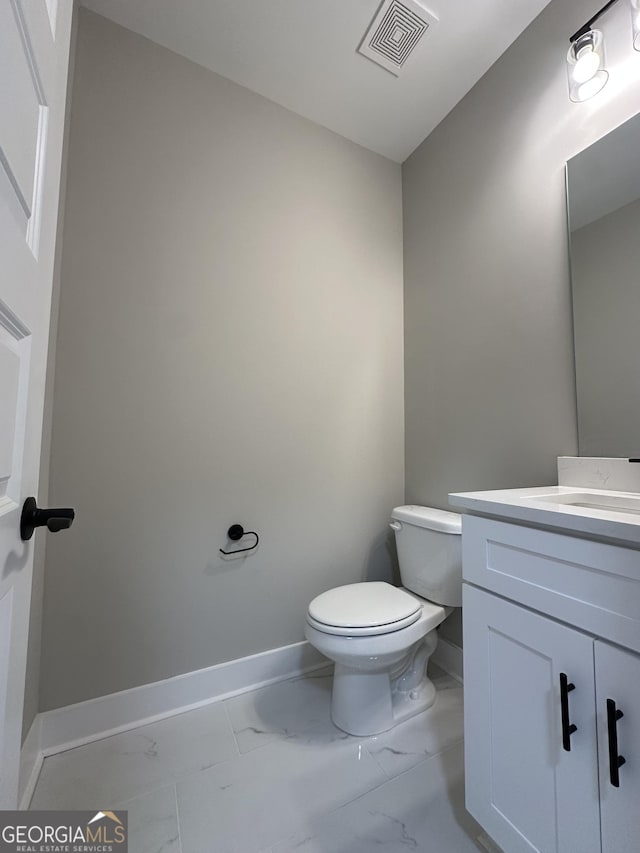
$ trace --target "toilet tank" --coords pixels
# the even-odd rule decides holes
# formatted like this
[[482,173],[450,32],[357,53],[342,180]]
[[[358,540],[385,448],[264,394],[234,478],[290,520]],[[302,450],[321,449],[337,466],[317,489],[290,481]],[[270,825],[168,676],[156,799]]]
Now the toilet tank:
[[461,541],[461,518],[459,514],[426,507],[410,505],[395,508],[391,514],[391,527],[394,529],[401,577],[403,587],[430,601],[438,604],[458,607],[462,605],[462,564]]

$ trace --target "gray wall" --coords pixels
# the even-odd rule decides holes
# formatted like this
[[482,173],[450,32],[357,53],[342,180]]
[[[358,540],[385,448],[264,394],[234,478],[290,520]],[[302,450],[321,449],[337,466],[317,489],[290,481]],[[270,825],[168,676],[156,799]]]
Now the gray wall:
[[[91,13],[80,11],[72,111],[54,400],[50,500],[78,508],[74,529],[48,542],[42,651],[41,709],[48,709],[302,640],[305,608],[312,597],[335,584],[393,576],[387,513],[403,497],[402,242],[400,167]],[[261,547],[249,557],[224,562],[218,552],[233,521],[260,532]]]
[[[638,57],[631,48],[629,11],[624,4],[614,7],[603,21],[612,76],[608,87],[590,102],[578,106],[569,102],[564,61],[570,36],[593,12],[593,4],[582,0],[554,0],[403,166],[405,311],[406,501],[447,508],[447,492],[541,485],[557,482],[556,456],[577,453],[576,410],[564,187],[565,161],[633,113],[639,104]],[[444,635],[461,642],[458,618],[443,627]]]
[[581,456],[640,456],[640,288],[638,278],[640,267],[640,199],[571,233],[571,263],[573,290],[579,441]]

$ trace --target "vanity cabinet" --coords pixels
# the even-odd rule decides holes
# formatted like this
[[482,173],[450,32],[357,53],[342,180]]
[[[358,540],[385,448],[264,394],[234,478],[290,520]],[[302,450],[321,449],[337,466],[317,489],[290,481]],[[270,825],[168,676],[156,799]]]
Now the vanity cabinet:
[[[595,647],[596,714],[597,719],[600,777],[600,805],[602,844],[602,853],[620,853],[624,851],[640,850],[640,657],[596,640]],[[626,761],[619,769],[619,787],[612,786],[611,767],[616,758],[609,750],[609,732],[617,734],[617,751]],[[616,713],[623,713],[619,720],[611,719]],[[615,704],[615,710],[609,706],[612,700]]]
[[[463,597],[466,807],[506,853],[628,853],[640,849],[640,661],[639,609],[629,618],[626,611],[640,589],[640,552],[607,543],[599,543],[509,523],[469,516],[463,520]],[[636,645],[633,651],[622,648],[632,636]],[[608,574],[613,592],[602,585]]]

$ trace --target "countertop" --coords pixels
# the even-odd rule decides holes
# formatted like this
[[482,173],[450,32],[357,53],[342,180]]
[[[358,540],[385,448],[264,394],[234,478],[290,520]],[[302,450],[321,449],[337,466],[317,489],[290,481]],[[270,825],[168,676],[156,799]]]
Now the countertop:
[[507,521],[523,523],[532,526],[557,529],[577,535],[606,539],[640,549],[640,510],[637,514],[609,509],[568,505],[562,502],[570,496],[584,495],[596,500],[600,497],[636,498],[640,501],[640,494],[618,491],[612,491],[569,486],[549,486],[544,487],[459,493],[449,494],[449,501],[451,505],[471,514],[489,516]]

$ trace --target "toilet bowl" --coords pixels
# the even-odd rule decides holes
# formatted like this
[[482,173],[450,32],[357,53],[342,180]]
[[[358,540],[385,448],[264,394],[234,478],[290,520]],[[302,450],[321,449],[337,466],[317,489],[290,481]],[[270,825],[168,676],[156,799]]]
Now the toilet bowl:
[[[430,707],[435,699],[435,687],[426,674],[427,661],[437,646],[436,628],[461,602],[460,515],[414,506],[396,508],[392,514],[392,526],[396,534],[401,576],[412,584],[413,589],[399,588],[383,582],[355,583],[332,589],[316,597],[309,605],[304,634],[312,645],[335,663],[332,693],[331,713],[334,724],[347,733],[361,736],[378,734]],[[416,593],[416,589],[435,591],[439,604]]]

